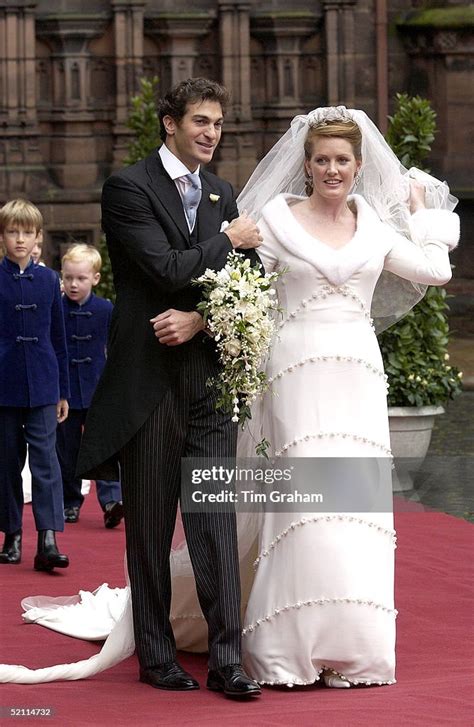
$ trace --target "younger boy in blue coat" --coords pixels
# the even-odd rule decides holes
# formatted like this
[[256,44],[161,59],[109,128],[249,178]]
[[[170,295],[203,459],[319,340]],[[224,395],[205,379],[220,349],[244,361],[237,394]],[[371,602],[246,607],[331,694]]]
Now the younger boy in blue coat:
[[0,209],[0,240],[6,252],[0,266],[0,528],[6,535],[0,557],[0,564],[16,564],[21,562],[21,548],[23,497],[21,472],[24,466],[27,443],[32,477],[32,506],[38,537],[38,546],[33,565],[36,570],[49,571],[56,567],[64,568],[69,565],[68,557],[58,552],[55,533],[64,529],[61,473],[56,453],[56,425],[67,418],[69,387],[65,331],[58,275],[50,269],[34,264],[31,254],[42,229],[41,212],[27,200],[17,199],[9,202]]
[[[105,364],[107,338],[113,306],[111,302],[94,295],[92,289],[100,281],[101,257],[96,248],[85,244],[77,244],[70,248],[62,259],[63,303],[67,343],[71,394],[69,400],[69,416],[65,422],[57,426],[57,450],[63,478],[64,514],[66,523],[77,523],[84,498],[81,492],[81,479],[75,475],[76,466],[84,422],[97,384]],[[123,516],[120,482],[96,480],[97,497],[104,512],[104,523],[107,528],[112,528],[119,524]]]

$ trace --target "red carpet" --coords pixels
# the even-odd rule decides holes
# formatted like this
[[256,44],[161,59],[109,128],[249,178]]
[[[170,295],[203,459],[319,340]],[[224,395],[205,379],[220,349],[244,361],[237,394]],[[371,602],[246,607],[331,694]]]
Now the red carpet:
[[[397,553],[398,663],[397,682],[395,686],[333,690],[316,687],[293,689],[266,689],[259,700],[249,703],[237,703],[203,689],[188,693],[166,693],[137,682],[137,663],[135,657],[87,681],[57,683],[33,686],[0,685],[2,725],[31,722],[33,718],[6,719],[5,707],[24,708],[40,707],[52,709],[52,718],[41,718],[41,722],[65,727],[113,725],[195,727],[283,727],[287,725],[334,727],[357,727],[459,725],[473,725],[474,704],[469,702],[472,682],[472,525],[444,514],[417,511],[397,513],[398,546]],[[80,588],[92,590],[106,580],[110,586],[123,586],[123,562],[124,540],[123,524],[111,531],[104,528],[99,508],[93,492],[87,499],[78,524],[68,526],[58,542],[71,559],[70,569],[50,575],[35,572],[32,567],[36,539],[29,505],[25,509],[24,557],[21,566],[0,566],[2,635],[0,649],[0,661],[36,667],[84,658],[96,652],[99,645],[68,638],[40,626],[23,624],[19,600],[27,595],[74,595]],[[181,662],[204,684],[206,670],[206,656],[181,654]]]

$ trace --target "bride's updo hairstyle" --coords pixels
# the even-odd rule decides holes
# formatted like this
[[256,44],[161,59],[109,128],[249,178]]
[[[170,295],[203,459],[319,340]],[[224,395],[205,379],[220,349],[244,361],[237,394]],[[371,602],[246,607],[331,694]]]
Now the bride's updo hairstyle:
[[[345,121],[339,120],[328,120],[312,126],[309,128],[304,145],[305,160],[309,161],[313,152],[313,142],[321,137],[345,139],[350,143],[355,157],[358,161],[362,160],[361,152],[362,136],[359,126],[354,121],[350,120]],[[309,178],[305,166],[305,190],[308,197],[312,195],[313,189],[312,180]]]

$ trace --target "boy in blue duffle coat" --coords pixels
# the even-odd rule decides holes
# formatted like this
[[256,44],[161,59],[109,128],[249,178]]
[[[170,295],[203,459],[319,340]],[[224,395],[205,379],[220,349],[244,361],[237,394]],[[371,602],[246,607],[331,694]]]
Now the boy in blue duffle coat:
[[6,253],[0,265],[0,528],[6,534],[0,555],[0,564],[18,564],[21,560],[23,497],[21,472],[25,462],[27,444],[32,478],[32,507],[38,538],[37,552],[34,559],[34,569],[49,572],[55,567],[64,568],[69,565],[69,558],[58,551],[55,533],[64,529],[62,481],[56,450],[56,425],[67,418],[69,389],[66,342],[59,278],[55,272],[43,266],[35,265],[31,254],[43,227],[41,212],[27,200],[17,199],[6,203],[0,210],[0,240]]
[[[102,262],[100,254],[96,248],[85,244],[76,244],[69,249],[62,259],[63,302],[68,354],[70,383],[69,414],[67,420],[57,426],[57,451],[62,472],[64,503],[64,515],[66,523],[78,522],[80,509],[84,499],[81,490],[81,479],[75,475],[77,460],[82,434],[82,430],[93,395],[106,361],[106,345],[113,306],[111,302],[94,295],[91,289],[99,283]],[[104,523],[107,528],[112,528],[119,524],[123,516],[123,511],[120,482],[96,480],[96,493],[104,514]]]

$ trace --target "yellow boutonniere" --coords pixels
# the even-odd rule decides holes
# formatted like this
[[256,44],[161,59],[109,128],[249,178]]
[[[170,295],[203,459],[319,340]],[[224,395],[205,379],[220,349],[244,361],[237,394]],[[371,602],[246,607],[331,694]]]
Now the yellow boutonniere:
[[216,203],[220,199],[220,195],[219,195],[212,193],[209,196],[209,198],[212,203]]

